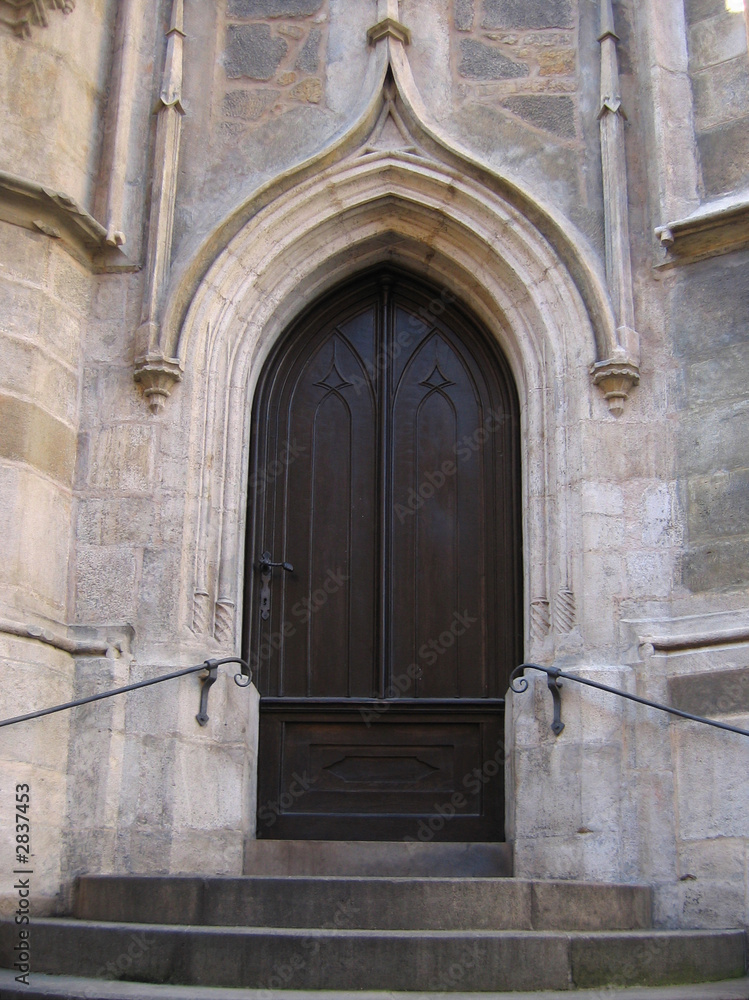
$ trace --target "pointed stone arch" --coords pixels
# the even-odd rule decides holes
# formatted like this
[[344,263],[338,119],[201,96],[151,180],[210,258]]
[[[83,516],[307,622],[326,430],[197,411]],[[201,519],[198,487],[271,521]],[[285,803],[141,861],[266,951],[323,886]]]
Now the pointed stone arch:
[[636,359],[626,345],[620,344],[608,294],[597,262],[567,222],[512,181],[499,177],[437,135],[427,124],[400,44],[387,39],[390,49],[378,93],[363,121],[333,148],[262,189],[220,226],[200,253],[173,284],[151,362],[162,378],[169,364],[184,370],[193,430],[187,560],[194,559],[193,587],[184,604],[190,629],[236,649],[239,641],[251,403],[259,372],[274,343],[300,312],[326,291],[361,270],[383,261],[402,266],[463,301],[498,341],[512,368],[522,405],[526,652],[538,659],[549,658],[575,631],[579,555],[571,540],[580,537],[577,494],[580,424],[596,407],[603,417],[607,408],[590,379],[617,378],[612,397],[618,405],[637,376]]

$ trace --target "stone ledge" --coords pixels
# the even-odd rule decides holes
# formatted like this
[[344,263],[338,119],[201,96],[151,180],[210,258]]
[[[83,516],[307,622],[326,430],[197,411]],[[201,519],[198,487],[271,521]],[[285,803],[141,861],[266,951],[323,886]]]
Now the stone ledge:
[[41,233],[58,242],[70,255],[94,273],[136,272],[140,266],[128,258],[119,247],[121,240],[116,243],[108,242],[106,229],[70,196],[53,190],[27,178],[0,170],[0,221]]
[[656,267],[668,267],[700,260],[749,247],[749,191],[745,191],[706,203],[687,217],[659,226],[654,231],[665,251],[665,256],[656,263]]

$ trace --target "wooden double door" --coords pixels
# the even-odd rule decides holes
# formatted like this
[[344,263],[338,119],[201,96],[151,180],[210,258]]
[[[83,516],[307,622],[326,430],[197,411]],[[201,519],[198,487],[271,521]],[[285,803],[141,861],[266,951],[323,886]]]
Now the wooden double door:
[[266,365],[256,396],[249,495],[245,643],[260,693],[258,837],[329,839],[503,840],[504,697],[510,670],[522,660],[521,548],[518,407],[512,376],[499,350],[449,294],[397,271],[379,268],[340,288],[298,321]]

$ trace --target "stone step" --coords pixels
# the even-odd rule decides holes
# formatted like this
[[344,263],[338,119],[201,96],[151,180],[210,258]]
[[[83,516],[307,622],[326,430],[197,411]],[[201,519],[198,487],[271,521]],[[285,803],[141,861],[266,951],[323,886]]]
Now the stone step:
[[[141,1000],[272,1000],[323,1000],[351,1000],[350,992],[324,990],[316,991],[278,990],[271,994],[265,990],[232,988],[184,986],[87,979],[75,977],[32,974],[30,986],[17,983],[12,972],[0,970],[0,996],[5,1000]],[[624,988],[606,992],[607,1000],[749,1000],[749,976],[734,980],[677,986]],[[356,1000],[603,1000],[600,990],[570,990],[566,991],[469,993],[441,992],[364,991],[356,993]]]
[[418,842],[251,840],[245,847],[244,870],[247,875],[284,876],[291,875],[331,875],[395,877],[399,876],[508,877],[513,874],[512,846],[507,843],[424,843]]
[[283,877],[205,878],[186,876],[88,876],[78,879],[73,916],[86,920],[148,923],[302,928],[313,927],[381,929],[500,930],[623,930],[648,928],[651,924],[650,887],[639,886],[498,878],[473,878]]
[[[33,925],[33,967],[36,972],[102,978],[109,976],[151,983],[252,988],[256,989],[461,991],[562,990],[636,984],[660,985],[738,978],[746,971],[746,941],[744,931],[619,931],[613,932],[374,930],[198,927],[190,926],[94,922],[63,918],[36,918]],[[0,965],[11,969],[18,929],[9,920],[0,927]]]

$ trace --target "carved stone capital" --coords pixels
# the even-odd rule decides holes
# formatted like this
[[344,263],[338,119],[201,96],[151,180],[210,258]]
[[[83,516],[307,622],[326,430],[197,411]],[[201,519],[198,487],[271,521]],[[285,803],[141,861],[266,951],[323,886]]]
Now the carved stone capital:
[[383,38],[391,37],[407,45],[411,43],[411,31],[403,24],[391,17],[386,17],[367,30],[367,38],[370,45],[374,45]]
[[639,383],[640,376],[638,366],[628,361],[608,360],[594,363],[589,370],[594,384],[600,388],[608,402],[610,411],[616,416],[620,416],[623,411],[625,402],[632,388]]
[[175,385],[181,381],[182,377],[181,365],[177,359],[170,359],[154,354],[149,354],[136,360],[134,380],[142,386],[147,403],[152,413],[157,414],[163,409],[165,402]]

